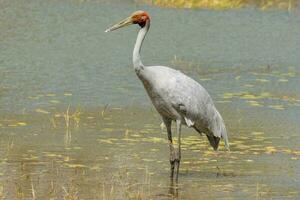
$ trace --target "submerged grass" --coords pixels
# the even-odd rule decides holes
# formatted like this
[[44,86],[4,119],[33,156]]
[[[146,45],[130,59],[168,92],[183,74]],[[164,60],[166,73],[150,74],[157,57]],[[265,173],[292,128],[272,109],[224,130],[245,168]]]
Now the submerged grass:
[[102,188],[102,194],[101,196],[102,200],[124,199],[140,200],[143,199],[151,199],[151,184],[150,180],[151,180],[150,176],[148,169],[148,167],[145,167],[145,171],[144,180],[140,181],[136,180],[136,177],[133,177],[131,173],[129,172],[127,167],[123,167],[119,169],[119,171],[111,176],[111,180],[105,183],[103,183]]
[[[68,147],[48,146],[51,141],[51,131],[47,134],[50,138],[42,140],[48,141],[39,146],[33,147],[42,149],[27,149],[33,145],[24,145],[23,149],[20,149],[22,142],[15,137],[15,145],[9,145],[9,152],[5,156],[9,160],[5,164],[6,168],[14,170],[6,172],[2,182],[2,190],[0,181],[0,193],[5,194],[4,199],[44,199],[47,195],[52,199],[64,199],[68,200],[87,199],[100,199],[107,200],[120,199],[124,200],[131,199],[137,200],[144,199],[172,199],[172,190],[169,194],[168,176],[169,170],[167,151],[167,146],[165,130],[159,135],[159,120],[144,125],[137,120],[138,126],[133,119],[141,119],[143,115],[149,116],[152,111],[128,110],[108,106],[91,111],[82,109],[80,113],[80,125],[77,130],[73,120],[75,111],[70,108],[65,108],[57,114],[56,128],[52,130],[65,130],[68,126],[73,132],[72,140]],[[226,196],[229,192],[239,196],[238,190],[242,189],[241,195],[252,195],[247,199],[262,199],[287,193],[293,198],[299,193],[294,189],[286,189],[282,187],[278,192],[276,187],[266,181],[261,181],[259,177],[265,173],[269,176],[284,171],[276,168],[273,174],[269,172],[272,167],[266,162],[280,157],[287,160],[289,166],[296,164],[300,158],[300,150],[292,147],[275,145],[269,133],[258,128],[251,125],[251,129],[237,134],[232,134],[231,141],[231,153],[223,152],[222,148],[218,153],[212,151],[205,139],[184,130],[183,143],[183,151],[184,157],[181,168],[181,180],[183,185],[179,185],[179,191],[183,197],[190,199],[188,195],[192,194],[203,195],[205,199],[214,199],[221,195]],[[43,137],[44,132],[36,136],[24,133],[33,140]],[[48,116],[38,112],[39,120],[46,121]],[[59,144],[64,137],[56,134],[55,141]],[[28,125],[38,127],[39,121],[35,123],[29,121]],[[10,130],[17,130],[21,127],[6,127]],[[291,169],[291,176],[297,170]],[[101,111],[105,110],[103,119]],[[23,162],[21,167],[17,162]],[[93,133],[86,130],[93,129]],[[97,127],[93,126],[97,121]],[[11,180],[4,178],[9,176]],[[116,122],[121,123],[118,127]]]

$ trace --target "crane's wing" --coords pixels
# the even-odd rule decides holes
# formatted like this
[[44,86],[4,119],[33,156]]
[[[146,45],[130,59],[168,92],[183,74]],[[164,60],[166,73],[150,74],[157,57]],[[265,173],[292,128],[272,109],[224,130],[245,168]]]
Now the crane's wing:
[[172,92],[172,95],[170,99],[172,99],[173,106],[177,111],[184,118],[185,122],[188,127],[194,127],[200,134],[204,132],[207,136],[210,143],[214,149],[218,148],[220,138],[223,138],[225,143],[226,148],[229,149],[228,137],[224,122],[220,114],[214,105],[213,101],[207,91],[197,82],[189,77],[182,74],[180,77],[177,77],[175,85],[177,90]]
[[200,133],[200,134],[205,133],[211,145],[215,150],[217,149],[219,144],[220,138],[224,139],[225,146],[229,151],[229,145],[227,133],[224,122],[220,114],[215,107],[211,101],[210,103],[206,104],[204,113],[201,109],[199,110],[194,110],[188,109],[192,107],[188,105],[186,107],[182,102],[178,105],[174,106],[174,107],[181,115],[185,121],[185,122],[188,127],[192,127]]
[[[153,66],[151,67],[147,67],[147,74],[141,79],[153,103],[158,107],[158,111],[160,111],[164,108],[163,116],[166,113],[173,117],[179,114],[184,120],[186,125],[190,127],[194,127],[198,132],[206,134],[212,146],[216,149],[218,146],[220,138],[224,139],[226,147],[229,148],[227,134],[223,120],[221,116],[215,107],[213,101],[208,93],[198,82],[177,70],[162,66]],[[174,109],[176,113],[172,113]]]

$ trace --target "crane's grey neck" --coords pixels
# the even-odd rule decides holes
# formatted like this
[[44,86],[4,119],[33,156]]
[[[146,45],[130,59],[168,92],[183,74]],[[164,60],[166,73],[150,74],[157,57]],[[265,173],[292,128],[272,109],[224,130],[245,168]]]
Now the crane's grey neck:
[[140,56],[140,52],[141,50],[142,44],[147,33],[150,27],[150,20],[147,20],[145,25],[139,31],[136,42],[134,47],[133,54],[133,65],[135,70],[138,75],[140,71],[143,70],[144,66],[141,60]]

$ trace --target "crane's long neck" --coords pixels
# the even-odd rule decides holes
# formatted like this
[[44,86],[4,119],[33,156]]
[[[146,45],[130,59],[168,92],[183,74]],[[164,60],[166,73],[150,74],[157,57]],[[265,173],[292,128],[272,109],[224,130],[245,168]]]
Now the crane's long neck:
[[142,69],[143,71],[144,66],[142,62],[140,57],[140,53],[142,45],[142,44],[147,33],[150,27],[150,20],[147,20],[145,26],[140,29],[138,34],[136,42],[134,47],[133,54],[133,65],[136,72],[137,73],[139,73]]

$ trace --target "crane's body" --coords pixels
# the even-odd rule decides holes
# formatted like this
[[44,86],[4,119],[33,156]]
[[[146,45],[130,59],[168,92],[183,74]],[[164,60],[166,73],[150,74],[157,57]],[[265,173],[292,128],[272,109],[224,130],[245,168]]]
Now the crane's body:
[[[204,88],[196,81],[177,70],[162,66],[150,66],[144,68],[138,75],[142,82],[152,102],[156,109],[164,119],[169,119],[175,121],[180,120],[182,124],[186,125],[189,127],[193,127],[200,133],[204,133],[211,138],[217,137],[218,138],[223,137],[225,140],[225,144],[227,141],[227,136],[225,127],[221,116],[215,107],[213,102],[210,96]],[[215,143],[211,143],[214,149],[217,149],[218,141]]]
[[[139,31],[133,52],[133,64],[136,74],[142,82],[152,102],[156,109],[162,117],[167,129],[170,151],[171,177],[173,178],[175,168],[176,181],[178,177],[179,167],[181,156],[181,144],[180,140],[181,136],[181,125],[187,125],[188,127],[192,127],[201,134],[205,133],[212,147],[216,150],[218,147],[220,138],[224,139],[226,148],[229,148],[227,133],[223,120],[221,116],[215,107],[211,98],[207,91],[196,81],[179,71],[165,66],[144,66],[140,58],[141,47],[144,39],[150,27],[150,17],[146,12],[142,11],[135,12],[129,17],[117,24],[106,30],[106,33],[131,24],[139,24],[141,28]],[[178,145],[176,149],[173,143],[171,125],[172,121],[176,122],[178,141]]]

